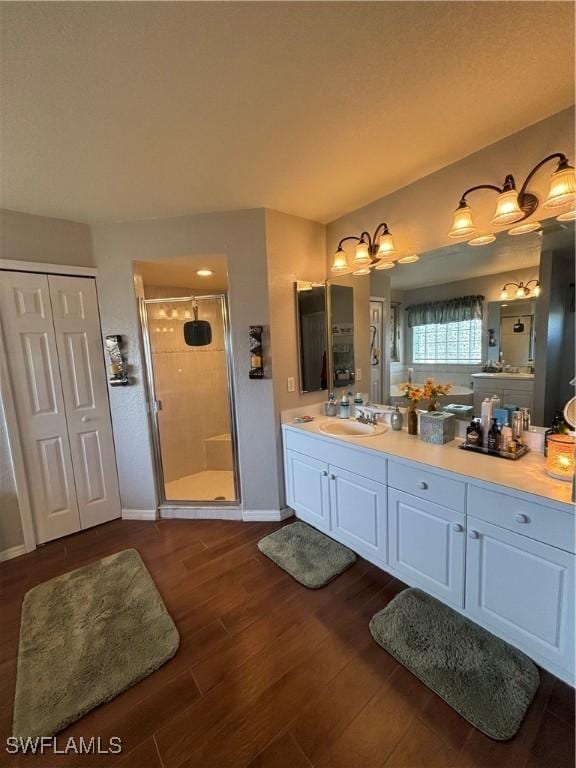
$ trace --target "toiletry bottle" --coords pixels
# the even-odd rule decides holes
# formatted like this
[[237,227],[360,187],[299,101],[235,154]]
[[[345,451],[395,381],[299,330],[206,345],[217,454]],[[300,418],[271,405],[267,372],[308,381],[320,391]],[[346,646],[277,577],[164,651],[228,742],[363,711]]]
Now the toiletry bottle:
[[493,406],[493,410],[494,410],[501,407],[501,400],[497,395],[493,395],[491,399]]
[[512,440],[512,429],[506,421],[506,424],[502,427],[501,432],[501,443],[500,450],[508,452],[510,444]]
[[398,431],[402,430],[404,421],[403,415],[399,409],[398,403],[395,408],[390,418],[390,421],[393,431]]
[[498,451],[500,447],[500,431],[498,425],[497,418],[492,418],[492,424],[488,433],[488,442],[487,446],[490,451]]
[[348,419],[350,415],[350,401],[348,396],[345,392],[339,402],[338,416],[342,419]]
[[493,406],[491,398],[486,397],[482,404],[481,409],[482,440],[482,445],[487,448],[488,440],[488,435],[492,418]]
[[471,424],[467,427],[466,436],[466,445],[477,447],[482,447],[482,430],[480,422],[478,419],[472,419]]

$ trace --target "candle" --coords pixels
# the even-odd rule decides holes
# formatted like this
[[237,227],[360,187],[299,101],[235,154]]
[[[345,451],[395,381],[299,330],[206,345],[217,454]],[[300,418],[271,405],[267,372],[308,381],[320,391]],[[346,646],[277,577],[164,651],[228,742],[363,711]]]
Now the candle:
[[546,471],[550,476],[567,481],[572,481],[575,467],[575,458],[574,451],[576,443],[575,438],[569,435],[561,434],[552,434],[548,440],[548,453],[546,467]]

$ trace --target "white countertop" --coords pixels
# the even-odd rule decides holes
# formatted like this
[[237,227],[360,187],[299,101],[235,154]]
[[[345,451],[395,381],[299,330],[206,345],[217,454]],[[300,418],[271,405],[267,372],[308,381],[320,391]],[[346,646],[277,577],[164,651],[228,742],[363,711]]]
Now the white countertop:
[[322,416],[307,424],[295,424],[289,419],[284,420],[284,427],[315,435],[326,440],[337,440],[363,450],[372,450],[396,457],[422,463],[430,467],[459,474],[466,478],[480,480],[538,496],[561,505],[565,511],[574,513],[574,506],[571,502],[571,483],[552,478],[545,473],[545,457],[536,453],[528,453],[516,461],[506,460],[465,451],[457,447],[463,440],[457,439],[443,446],[433,445],[420,440],[417,436],[408,435],[406,430],[396,432],[389,428],[384,434],[365,437],[329,436],[319,430],[319,424],[327,418]]
[[471,374],[472,378],[502,379],[527,380],[534,380],[534,374],[528,373],[520,373],[498,372],[480,372]]

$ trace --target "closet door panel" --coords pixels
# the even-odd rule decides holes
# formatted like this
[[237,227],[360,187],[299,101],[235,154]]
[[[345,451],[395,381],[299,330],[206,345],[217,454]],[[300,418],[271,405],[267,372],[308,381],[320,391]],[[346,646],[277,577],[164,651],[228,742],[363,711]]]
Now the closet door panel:
[[78,498],[81,527],[86,528],[119,517],[121,513],[104,359],[101,336],[95,283],[94,279],[50,275],[48,279],[68,423],[72,458]]
[[0,276],[0,313],[27,475],[36,535],[39,544],[79,530],[80,524],[64,403],[47,276],[38,274],[3,271]]

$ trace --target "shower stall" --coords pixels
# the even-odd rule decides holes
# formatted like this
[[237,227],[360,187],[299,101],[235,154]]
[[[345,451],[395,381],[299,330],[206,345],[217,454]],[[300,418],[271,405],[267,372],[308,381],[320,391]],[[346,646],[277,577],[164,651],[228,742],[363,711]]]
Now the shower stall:
[[160,503],[176,506],[232,506],[240,502],[231,348],[226,294],[142,299],[141,310],[148,385],[151,401],[152,425]]

